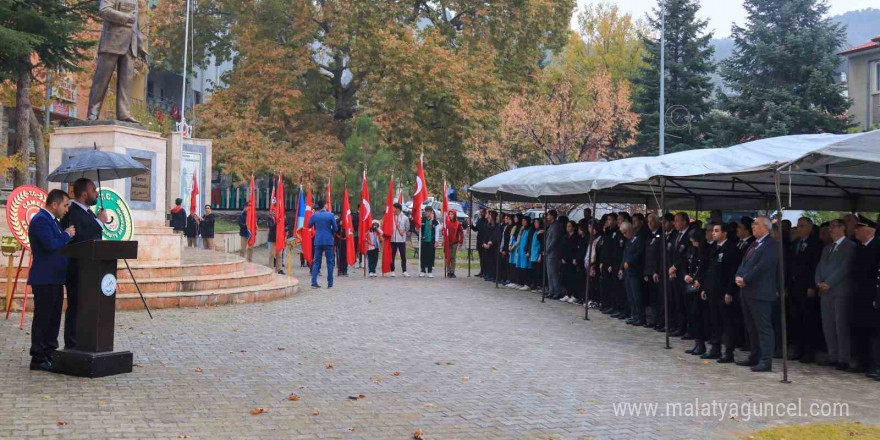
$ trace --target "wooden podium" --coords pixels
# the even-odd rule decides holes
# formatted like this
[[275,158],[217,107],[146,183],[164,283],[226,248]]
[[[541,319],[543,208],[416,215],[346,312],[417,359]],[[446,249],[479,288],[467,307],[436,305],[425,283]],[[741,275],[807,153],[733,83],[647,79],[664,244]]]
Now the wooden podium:
[[77,313],[77,348],[54,351],[52,362],[56,372],[68,375],[93,378],[132,372],[133,356],[129,351],[113,352],[115,315],[117,260],[121,259],[137,259],[138,241],[112,241],[90,240],[66,246],[61,252],[66,257],[79,260],[79,293]]

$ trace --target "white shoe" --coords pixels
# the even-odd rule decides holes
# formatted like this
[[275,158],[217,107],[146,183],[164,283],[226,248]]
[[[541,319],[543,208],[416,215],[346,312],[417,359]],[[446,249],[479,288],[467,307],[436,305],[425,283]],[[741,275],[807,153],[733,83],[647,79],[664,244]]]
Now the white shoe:
[[396,273],[392,272],[391,272],[389,276],[392,277],[396,277]]
[[571,298],[568,296],[565,296],[559,300],[563,302],[569,302],[567,301]]
[[504,287],[508,288],[512,288],[513,287],[513,283],[509,283],[504,286]]
[[434,277],[433,273],[428,273],[427,276],[429,278],[434,278]]
[[423,272],[420,272],[418,276],[421,278],[423,278],[427,275]]
[[524,285],[519,288],[520,291],[527,291],[531,289],[529,287]]
[[568,302],[571,304],[575,304],[577,303],[577,299],[573,297],[568,300]]
[[405,277],[409,277],[411,276],[407,273],[409,272],[403,272],[403,276]]

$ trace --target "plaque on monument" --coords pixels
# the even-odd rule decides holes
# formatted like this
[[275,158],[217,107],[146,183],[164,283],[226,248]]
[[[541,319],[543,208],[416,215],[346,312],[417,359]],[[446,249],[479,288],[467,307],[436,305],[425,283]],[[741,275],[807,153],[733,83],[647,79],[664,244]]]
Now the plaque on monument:
[[[131,178],[130,189],[130,201],[135,202],[152,202],[151,189],[151,173],[145,173]],[[140,158],[134,157],[133,159],[149,169],[153,167],[149,158]]]

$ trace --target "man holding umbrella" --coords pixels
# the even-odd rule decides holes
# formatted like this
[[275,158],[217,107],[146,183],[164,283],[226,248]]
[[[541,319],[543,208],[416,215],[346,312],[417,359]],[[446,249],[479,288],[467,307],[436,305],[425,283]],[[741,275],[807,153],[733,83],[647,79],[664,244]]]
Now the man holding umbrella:
[[[91,179],[81,178],[73,182],[73,191],[71,195],[70,206],[67,213],[61,220],[62,229],[66,229],[72,226],[76,229],[76,235],[71,239],[71,244],[91,240],[102,240],[103,225],[109,221],[107,212],[101,209],[97,216],[89,208],[97,204],[98,194],[95,184]],[[66,282],[67,300],[67,309],[65,315],[65,328],[64,333],[65,349],[76,348],[76,330],[79,271],[77,259],[71,259],[68,265]]]

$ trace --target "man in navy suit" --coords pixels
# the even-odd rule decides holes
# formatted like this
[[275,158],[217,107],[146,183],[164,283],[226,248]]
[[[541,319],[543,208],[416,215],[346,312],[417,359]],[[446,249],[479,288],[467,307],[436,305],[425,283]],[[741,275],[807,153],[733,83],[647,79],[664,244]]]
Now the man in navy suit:
[[76,228],[70,225],[63,232],[57,220],[68,212],[69,197],[64,191],[56,189],[51,191],[48,195],[45,208],[40,210],[31,220],[28,233],[33,256],[33,262],[29,272],[28,281],[34,295],[34,312],[31,333],[31,359],[30,369],[35,370],[52,371],[51,353],[58,348],[58,338],[64,294],[63,287],[66,279],[67,259],[59,254],[60,249],[66,245],[76,234]]
[[333,214],[328,211],[323,209],[325,204],[324,200],[320,200],[315,203],[315,208],[317,212],[312,215],[307,226],[310,228],[315,227],[314,248],[314,266],[312,270],[311,288],[320,288],[317,282],[317,276],[321,268],[321,258],[322,254],[326,255],[327,265],[327,276],[328,288],[333,287],[333,272],[335,261],[335,257],[333,252],[334,242],[334,234],[338,229],[337,223]]
[[[71,243],[77,243],[85,241],[102,239],[103,225],[108,222],[108,215],[102,208],[97,216],[89,208],[97,204],[98,194],[94,182],[88,179],[80,179],[74,182],[72,197],[67,213],[61,220],[61,228],[67,228],[73,225],[77,233]],[[67,278],[66,282],[67,300],[67,307],[65,315],[64,338],[66,349],[76,348],[76,327],[78,300],[78,292],[79,270],[77,260],[73,259],[67,266]]]
[[750,341],[751,351],[748,359],[737,363],[742,366],[751,366],[752,372],[767,372],[772,370],[772,360],[775,340],[772,319],[772,311],[780,286],[778,276],[778,257],[777,248],[779,244],[770,237],[771,222],[769,218],[761,216],[752,224],[752,232],[756,239],[748,248],[737,271],[735,281],[740,290]]

